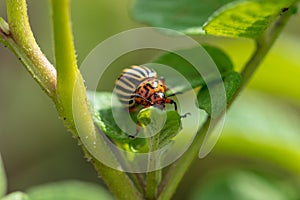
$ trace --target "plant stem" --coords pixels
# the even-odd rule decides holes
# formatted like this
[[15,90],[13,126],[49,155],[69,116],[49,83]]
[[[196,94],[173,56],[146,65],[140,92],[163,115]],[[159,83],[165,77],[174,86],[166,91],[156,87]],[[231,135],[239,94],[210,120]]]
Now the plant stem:
[[[208,118],[204,125],[201,129],[197,134],[193,142],[190,147],[180,159],[174,163],[173,163],[160,186],[160,191],[158,199],[163,200],[170,199],[173,195],[179,183],[188,169],[191,164],[196,157],[199,150],[201,146],[205,132],[208,130],[210,120]],[[240,87],[235,94],[229,103],[228,108],[245,87],[264,58],[281,32],[288,20],[292,14],[291,12],[286,12],[282,13],[271,28],[267,30],[265,34],[261,38],[256,41],[257,45],[257,48],[248,62],[241,73],[242,78]]]
[[131,173],[127,175],[131,176],[130,177],[130,178],[133,182],[135,186],[141,194],[145,194],[145,180],[142,173]]
[[0,37],[2,38],[0,41],[9,47],[18,57],[32,76],[42,88],[46,93],[49,96],[55,101],[56,85],[56,71],[52,64],[50,63],[40,49],[36,42],[30,27],[27,14],[26,0],[7,0],[8,29],[4,30],[3,27],[4,20],[2,20],[2,27],[0,27]]
[[[61,116],[64,121],[67,128],[74,130],[73,113],[72,105],[73,91],[74,85],[76,80],[80,74],[78,69],[76,60],[75,51],[71,29],[69,11],[69,0],[51,0],[52,11],[52,15],[54,42],[55,59],[56,63],[57,75],[57,96],[59,104],[58,109]],[[81,95],[85,97],[85,94]],[[84,89],[82,92],[85,93]]]
[[178,185],[182,179],[184,175],[190,166],[192,162],[196,159],[197,155],[202,144],[203,139],[209,127],[210,122],[210,118],[208,118],[200,130],[195,137],[189,149],[183,154],[181,158],[171,165],[161,184],[160,183],[158,200],[163,200],[170,199],[173,195]]
[[[149,200],[155,199],[157,192],[157,188],[161,180],[161,169],[157,169],[159,170],[150,171],[147,173],[146,178],[146,198]],[[160,133],[156,134],[152,137],[149,138],[149,155],[148,164],[149,162],[148,169],[151,170],[156,169],[156,168],[159,164],[160,160],[160,156],[157,151],[159,143],[159,137]]]
[[[66,125],[69,130],[70,130],[80,143],[82,143],[75,126],[73,112],[80,113],[80,129],[79,131],[88,135],[97,135],[98,133],[95,128],[89,109],[86,98],[86,92],[83,79],[77,67],[75,52],[70,22],[69,4],[69,0],[52,0],[51,3],[53,22],[55,53],[58,76],[57,85],[58,110]],[[137,200],[141,199],[141,195],[127,175],[126,173],[111,168],[105,165],[92,156],[86,147],[82,146],[84,152],[87,159],[91,161],[97,171],[108,186],[111,191],[117,199],[133,199]],[[104,155],[118,166],[118,164],[112,152],[103,139],[96,144],[101,146]],[[74,94],[76,98],[72,98]]]
[[[54,20],[55,53],[58,71],[58,81],[56,79],[56,71],[41,51],[36,43],[29,25],[27,13],[26,0],[8,0],[7,4],[9,27],[1,17],[0,26],[0,42],[11,49],[21,61],[33,77],[53,100],[57,106],[59,114],[64,119],[65,123],[74,136],[78,136],[74,123],[72,113],[72,97],[75,80],[78,80],[78,96],[75,107],[86,114],[82,117],[85,122],[84,128],[88,133],[93,133],[93,122],[91,119],[86,100],[85,89],[82,78],[77,68],[75,53],[71,31],[68,7],[68,1],[57,0],[53,6]],[[123,172],[112,169],[92,157],[86,148],[82,146],[85,155],[93,164],[95,168],[109,187],[117,199],[141,199],[141,195],[136,189],[127,175]],[[106,156],[114,157],[108,149]],[[57,83],[58,82],[58,91],[56,91]],[[80,144],[80,138],[76,137]]]

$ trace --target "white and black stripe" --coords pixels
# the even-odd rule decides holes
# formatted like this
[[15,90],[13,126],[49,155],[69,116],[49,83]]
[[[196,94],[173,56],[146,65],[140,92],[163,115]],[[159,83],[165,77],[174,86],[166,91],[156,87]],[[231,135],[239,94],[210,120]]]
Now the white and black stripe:
[[114,91],[117,95],[121,103],[130,107],[135,105],[134,97],[131,95],[135,94],[136,89],[137,89],[142,82],[150,78],[157,78],[157,74],[154,70],[150,69],[145,66],[130,66],[132,67],[123,70],[122,74],[121,74],[116,82],[116,85]]

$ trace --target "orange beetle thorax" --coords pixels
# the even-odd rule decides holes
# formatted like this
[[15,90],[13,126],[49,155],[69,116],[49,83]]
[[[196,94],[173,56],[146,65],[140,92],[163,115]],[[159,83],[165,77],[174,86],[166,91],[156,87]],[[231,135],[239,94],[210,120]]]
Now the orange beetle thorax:
[[165,93],[167,89],[165,85],[159,80],[155,78],[149,78],[151,79],[144,80],[144,81],[140,83],[135,92],[135,94],[140,95],[135,97],[135,102],[142,105],[147,106],[165,103],[165,97],[164,93]]

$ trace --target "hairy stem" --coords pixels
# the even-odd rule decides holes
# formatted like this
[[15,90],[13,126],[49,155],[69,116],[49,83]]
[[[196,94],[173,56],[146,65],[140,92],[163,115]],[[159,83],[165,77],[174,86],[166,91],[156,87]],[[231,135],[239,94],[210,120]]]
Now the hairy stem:
[[193,142],[188,150],[183,154],[181,158],[171,165],[161,184],[160,183],[158,200],[161,200],[170,199],[173,195],[177,187],[180,182],[193,161],[196,159],[198,153],[202,143],[204,137],[209,127],[210,122],[210,118],[206,120],[206,121],[199,132],[198,132],[193,141]]
[[56,71],[52,64],[50,63],[40,49],[36,42],[30,27],[27,14],[27,8],[25,0],[7,0],[7,4],[8,26],[6,26],[4,21],[1,17],[0,32],[0,41],[10,48],[17,56],[32,76],[47,94],[55,101],[56,95]]
[[[241,73],[242,78],[240,87],[235,94],[227,106],[229,107],[239,94],[240,94],[247,84],[260,64],[263,60],[287,22],[292,14],[291,12],[285,12],[280,15],[271,28],[267,30],[265,34],[261,38],[256,41],[257,48],[248,62]],[[197,155],[202,143],[203,138],[205,133],[208,129],[210,120],[208,119],[202,128],[197,134],[193,142],[187,152],[176,162],[171,166],[160,187],[159,200],[170,199],[173,195],[179,183]]]
[[[52,0],[52,15],[54,42],[55,59],[56,63],[57,75],[57,96],[59,104],[58,110],[66,125],[70,129],[74,129],[72,102],[74,85],[76,80],[80,74],[78,69],[76,60],[75,51],[71,29],[69,11],[69,0]],[[86,96],[83,93],[82,96]],[[82,92],[85,93],[84,89]]]
[[[78,134],[78,132],[85,134],[91,138],[99,133],[96,130],[91,116],[86,98],[86,92],[83,79],[77,67],[77,63],[76,59],[72,33],[71,29],[69,7],[69,0],[52,0],[51,3],[54,35],[55,53],[57,72],[57,88],[58,110],[68,129],[70,130],[80,143],[82,143],[81,139]],[[85,155],[91,162],[106,183],[113,194],[118,199],[141,199],[141,196],[132,182],[129,178],[126,173],[111,168],[99,161],[90,154],[89,149],[82,145]],[[115,166],[119,166],[112,152],[103,139],[96,144],[101,146],[103,155],[108,159],[115,163]],[[73,113],[81,113],[77,120],[80,125],[78,128],[75,125]]]
[[[160,169],[153,171],[149,171],[146,175],[146,197],[148,200],[155,199],[157,192],[157,188],[161,180],[161,169]],[[148,160],[149,170],[150,170],[157,169],[155,168],[159,165],[160,159],[160,155],[157,154],[159,154],[157,151],[159,143],[159,138],[160,134],[159,133],[149,138],[149,151]]]

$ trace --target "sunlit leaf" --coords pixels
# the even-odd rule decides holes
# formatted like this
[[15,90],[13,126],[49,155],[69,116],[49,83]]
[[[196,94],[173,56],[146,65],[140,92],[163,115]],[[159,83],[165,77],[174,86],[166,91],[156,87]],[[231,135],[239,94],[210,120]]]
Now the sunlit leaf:
[[239,1],[229,4],[218,10],[214,14],[206,24],[205,23],[204,29],[207,35],[208,34],[235,37],[239,37],[258,38],[282,12],[287,11],[291,4],[295,2],[295,0],[275,0],[267,1],[255,0],[253,1]]
[[29,196],[31,200],[86,200],[96,200],[103,199],[108,200],[113,199],[107,191],[103,188],[101,186],[90,183],[81,182],[77,181],[64,181],[66,182],[61,182],[46,184],[47,185],[38,186],[34,187],[28,191],[28,196]]

